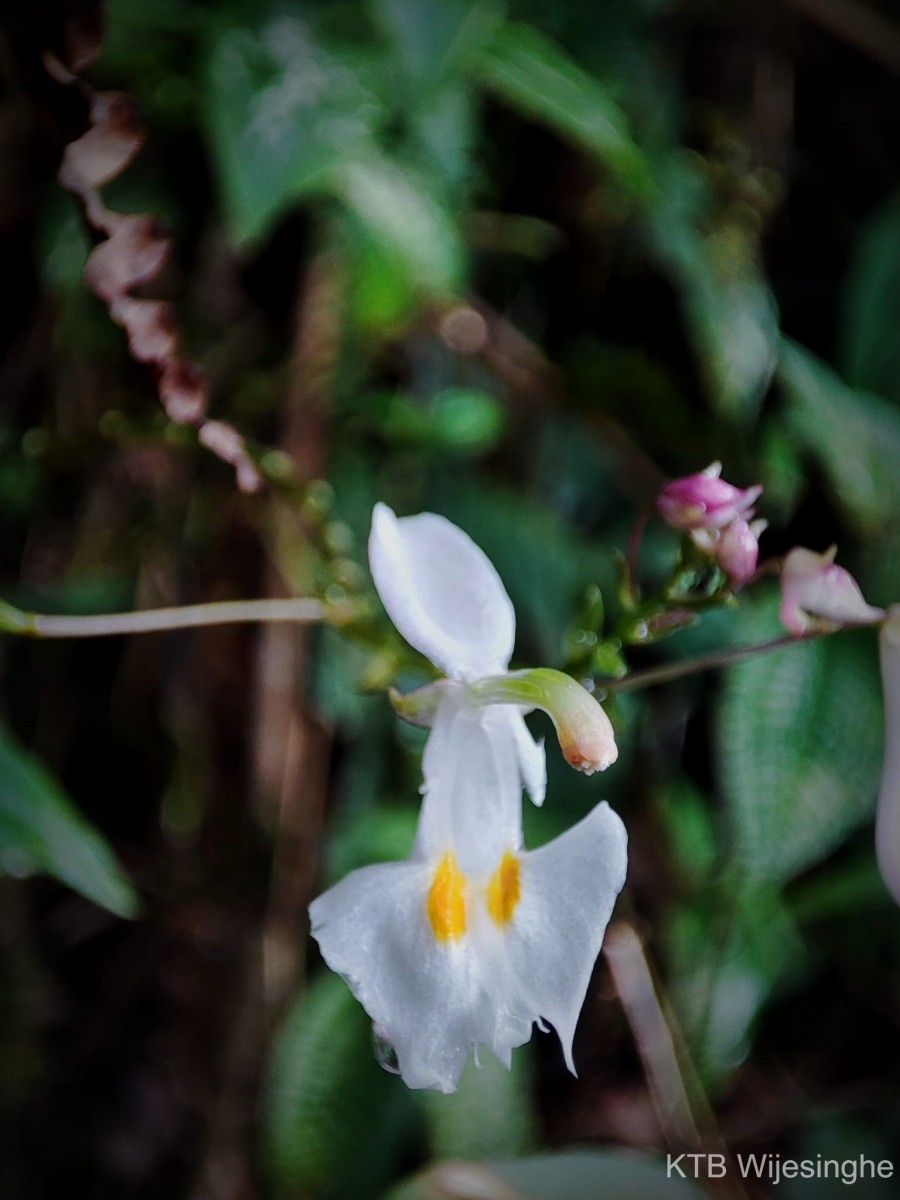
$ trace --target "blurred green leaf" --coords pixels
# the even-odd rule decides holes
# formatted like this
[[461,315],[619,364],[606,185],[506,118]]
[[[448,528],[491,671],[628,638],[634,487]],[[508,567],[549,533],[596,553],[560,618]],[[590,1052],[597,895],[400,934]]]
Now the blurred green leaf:
[[718,858],[717,838],[709,801],[686,779],[676,779],[662,797],[661,814],[671,852],[676,864],[694,886],[708,881]]
[[[785,1179],[777,1189],[778,1195],[786,1200],[839,1200],[846,1197],[851,1187],[868,1200],[894,1200],[897,1191],[895,1138],[885,1129],[880,1130],[850,1107],[846,1113],[811,1114],[810,1125],[801,1132],[799,1143],[791,1153],[798,1159],[831,1160],[846,1165],[843,1177],[837,1177],[831,1167],[827,1179]],[[865,1175],[852,1173],[863,1157],[876,1165],[884,1161],[892,1166],[891,1176],[887,1178],[876,1174],[867,1165]]]
[[42,242],[41,265],[45,284],[53,292],[66,293],[83,287],[82,272],[91,247],[84,229],[84,223],[68,196],[54,193],[42,212],[39,233]]
[[327,882],[336,882],[351,871],[378,862],[402,861],[408,857],[412,849],[418,817],[418,809],[413,803],[391,805],[381,804],[377,808],[351,814],[338,823],[333,831],[327,858]]
[[900,504],[900,411],[881,398],[849,387],[833,370],[808,350],[783,338],[779,355],[778,374],[789,405],[789,415],[796,434],[817,458],[828,475],[834,494],[847,513],[862,526],[877,528],[896,518]]
[[459,1162],[440,1164],[391,1192],[384,1200],[476,1200],[701,1200],[703,1193],[692,1181],[675,1176],[668,1178],[664,1160],[651,1155],[628,1151],[575,1151],[484,1163]]
[[[649,219],[655,248],[679,287],[685,312],[687,334],[693,341],[710,397],[722,414],[745,423],[755,417],[776,365],[779,334],[779,319],[776,303],[757,261],[757,249],[740,225],[725,225],[706,234],[694,224],[693,199],[658,205]],[[666,175],[667,191],[692,185],[688,172],[684,168]]]
[[503,433],[506,422],[505,409],[495,397],[480,389],[472,387],[452,387],[442,389],[426,399],[402,393],[384,393],[367,396],[361,408],[363,423],[376,429],[392,442],[417,446],[440,453],[483,453],[494,447]]
[[375,92],[365,84],[358,64],[325,50],[315,39],[309,26],[298,17],[286,14],[263,21],[257,28],[224,27],[214,36],[208,56],[206,98],[213,153],[233,237],[239,244],[260,239],[280,215],[299,199],[327,191],[337,167],[368,152],[381,109]]
[[708,1093],[718,1094],[750,1051],[753,1028],[766,1003],[787,980],[803,972],[806,960],[803,946],[778,891],[766,886],[742,887],[735,875],[728,876],[676,910],[666,930],[668,953],[672,967],[671,994],[695,1064]]
[[99,905],[122,917],[135,917],[139,910],[139,900],[131,884],[122,871],[106,841],[78,812],[44,768],[18,745],[8,731],[0,727],[0,870],[19,877],[36,873],[50,874]]
[[461,289],[464,275],[464,257],[461,238],[452,218],[423,177],[385,158],[372,154],[353,160],[346,159],[334,173],[335,190],[394,271],[402,272],[414,287],[430,297],[450,297]]
[[600,81],[582,69],[560,46],[531,26],[507,23],[498,30],[488,49],[473,66],[476,79],[519,111],[550,126],[563,136],[598,157],[630,195],[644,202],[654,198],[655,190],[647,160],[633,138],[627,116]]
[[327,972],[319,976],[288,1012],[274,1040],[265,1103],[264,1129],[268,1164],[278,1197],[312,1194],[318,1197],[339,1197],[343,1200],[367,1200],[387,1183],[397,1166],[416,1116],[408,1092],[398,1077],[387,1074],[376,1062],[372,1048],[371,1021],[340,978]]
[[701,1192],[695,1183],[676,1178],[669,1179],[664,1160],[653,1155],[623,1150],[571,1150],[563,1153],[542,1155],[517,1161],[494,1162],[490,1165],[505,1181],[520,1191],[525,1200],[700,1200]]
[[410,123],[410,154],[425,175],[442,182],[445,191],[464,194],[471,181],[472,168],[471,153],[476,137],[476,111],[472,90],[467,84],[451,81],[416,102],[408,115]]
[[861,855],[857,855],[849,862],[842,861],[827,870],[797,884],[790,894],[790,909],[792,917],[799,922],[812,922],[850,916],[875,908],[883,908],[890,902],[870,844]]
[[[736,864],[748,879],[787,880],[824,857],[871,813],[877,789],[882,739],[881,695],[874,635],[863,631],[843,633],[758,656],[726,671],[716,727],[718,771],[728,810]],[[760,613],[759,636],[773,631],[764,607]]]
[[425,1114],[430,1150],[433,1158],[481,1159],[501,1155],[519,1155],[532,1146],[535,1139],[534,1121],[531,1110],[530,1046],[518,1048],[513,1054],[511,1070],[506,1070],[488,1050],[482,1050],[480,1068],[471,1059],[465,1068],[457,1092],[447,1095],[425,1091],[416,1094]]
[[441,85],[450,70],[464,66],[481,48],[502,15],[502,6],[492,0],[442,0],[438,5],[431,0],[369,0],[372,11],[391,43],[396,63],[406,75],[420,87],[430,89]]
[[843,320],[841,324],[841,363],[848,382],[853,386],[900,399],[900,347],[896,332],[896,314],[900,309],[900,200],[894,198],[887,206],[877,211],[863,227],[857,242],[843,297]]

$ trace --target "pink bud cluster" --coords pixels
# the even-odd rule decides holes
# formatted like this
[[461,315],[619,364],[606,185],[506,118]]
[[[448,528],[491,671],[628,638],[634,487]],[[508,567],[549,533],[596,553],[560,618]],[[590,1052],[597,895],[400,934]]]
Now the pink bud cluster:
[[721,478],[721,463],[715,461],[703,471],[671,481],[661,490],[656,503],[658,512],[671,527],[688,532],[698,548],[715,560],[733,584],[740,585],[748,581],[755,573],[758,561],[758,540],[767,523],[762,520],[752,520],[755,502],[763,490],[761,485],[741,490]]

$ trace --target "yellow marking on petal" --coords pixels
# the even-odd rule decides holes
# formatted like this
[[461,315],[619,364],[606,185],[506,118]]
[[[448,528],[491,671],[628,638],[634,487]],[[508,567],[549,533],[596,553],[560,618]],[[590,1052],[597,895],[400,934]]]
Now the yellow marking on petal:
[[499,866],[489,881],[487,889],[487,905],[490,915],[498,925],[505,925],[511,920],[520,899],[521,891],[519,858],[507,850]]
[[439,941],[456,940],[464,934],[466,929],[466,877],[460,870],[453,852],[447,852],[436,869],[427,899],[427,912],[435,938]]

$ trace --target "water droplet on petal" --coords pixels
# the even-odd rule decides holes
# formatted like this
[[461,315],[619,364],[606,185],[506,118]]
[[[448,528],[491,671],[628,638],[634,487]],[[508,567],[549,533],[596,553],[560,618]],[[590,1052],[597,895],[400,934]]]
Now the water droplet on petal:
[[400,1075],[400,1070],[398,1056],[395,1048],[386,1035],[385,1031],[377,1024],[372,1025],[372,1038],[373,1052],[376,1060],[381,1067],[390,1073]]

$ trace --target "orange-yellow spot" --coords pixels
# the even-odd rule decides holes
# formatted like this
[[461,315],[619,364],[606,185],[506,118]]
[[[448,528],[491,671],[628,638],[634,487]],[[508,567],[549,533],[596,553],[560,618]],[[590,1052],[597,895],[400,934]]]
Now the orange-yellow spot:
[[452,852],[447,852],[437,868],[427,897],[427,912],[436,939],[440,941],[456,940],[464,934],[466,929],[466,877],[460,870]]
[[520,899],[521,892],[519,859],[508,850],[490,880],[487,889],[487,905],[490,915],[498,925],[505,925],[511,920]]

